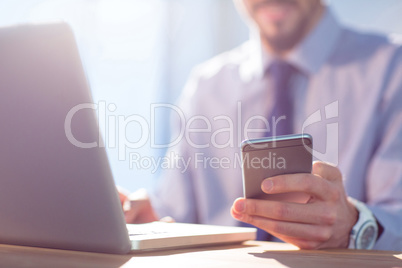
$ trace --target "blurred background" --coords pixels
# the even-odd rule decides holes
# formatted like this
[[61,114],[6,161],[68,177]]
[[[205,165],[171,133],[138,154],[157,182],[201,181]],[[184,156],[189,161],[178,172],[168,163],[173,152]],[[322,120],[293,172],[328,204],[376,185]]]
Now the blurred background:
[[[170,109],[163,108],[151,109],[151,104],[175,103],[192,68],[196,65],[224,51],[235,47],[248,39],[248,29],[237,13],[231,0],[32,0],[0,0],[0,26],[32,22],[43,22],[66,21],[71,25],[75,34],[83,63],[92,91],[95,103],[102,103],[106,105],[106,120],[101,120],[100,124],[116,184],[131,191],[144,187],[149,189],[157,181],[160,171],[155,164],[165,153],[165,148],[154,148],[169,142],[169,129],[168,118]],[[399,19],[402,12],[402,0],[328,0],[340,21],[346,24],[363,30],[398,34],[402,34],[402,24]],[[125,143],[136,146],[118,148]],[[132,120],[133,116],[142,120]],[[122,126],[119,122],[127,122]],[[148,129],[144,129],[144,121]]]

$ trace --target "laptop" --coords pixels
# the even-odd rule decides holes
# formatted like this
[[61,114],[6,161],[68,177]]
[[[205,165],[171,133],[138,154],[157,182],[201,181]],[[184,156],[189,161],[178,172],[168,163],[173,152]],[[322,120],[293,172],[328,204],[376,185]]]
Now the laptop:
[[232,243],[255,239],[255,228],[213,226],[159,222],[137,225],[126,225],[124,217],[96,119],[96,110],[80,59],[72,31],[66,23],[49,24],[25,25],[0,28],[0,216],[0,243],[84,251],[124,254],[134,250],[149,250],[226,243]]

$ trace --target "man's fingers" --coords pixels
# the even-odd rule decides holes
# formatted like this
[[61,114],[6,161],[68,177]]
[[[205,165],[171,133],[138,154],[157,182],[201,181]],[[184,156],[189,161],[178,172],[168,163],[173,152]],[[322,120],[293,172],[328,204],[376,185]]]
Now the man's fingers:
[[166,216],[162,218],[158,221],[169,223],[174,223],[176,222],[173,218],[169,216]]
[[149,199],[147,195],[143,190],[140,190],[130,195],[130,209],[125,211],[125,218],[127,223],[144,223],[156,221],[159,219],[153,209]]
[[323,200],[327,199],[331,191],[330,187],[329,182],[318,176],[310,174],[286,174],[277,176],[264,180],[261,186],[262,191],[268,194],[288,193],[297,192],[302,192],[307,193],[316,197]]
[[253,216],[257,216],[267,218],[272,220],[276,220],[290,222],[296,222],[310,224],[317,224],[330,225],[334,223],[336,216],[332,212],[317,204],[307,204],[309,205],[283,202],[251,199],[244,199],[242,198],[235,201],[234,205],[234,209],[237,214],[235,218],[242,221],[242,217]]
[[126,210],[124,211],[124,215],[126,223],[133,224],[133,223],[137,223],[138,214],[137,211],[138,210],[132,209],[128,210]]
[[323,226],[309,224],[289,222],[284,222],[265,218],[258,216],[252,216],[248,215],[244,221],[266,231],[275,236],[281,239],[288,240],[304,240],[324,242],[330,238],[331,234],[330,229]]

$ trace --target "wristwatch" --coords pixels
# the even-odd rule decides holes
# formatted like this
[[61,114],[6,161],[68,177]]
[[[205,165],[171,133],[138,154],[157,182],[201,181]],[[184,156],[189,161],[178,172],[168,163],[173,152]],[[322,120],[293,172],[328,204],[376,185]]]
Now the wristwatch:
[[349,197],[349,201],[355,206],[359,213],[359,217],[357,223],[353,227],[350,234],[349,243],[349,249],[371,249],[373,248],[378,236],[378,226],[376,218],[374,216],[364,203]]

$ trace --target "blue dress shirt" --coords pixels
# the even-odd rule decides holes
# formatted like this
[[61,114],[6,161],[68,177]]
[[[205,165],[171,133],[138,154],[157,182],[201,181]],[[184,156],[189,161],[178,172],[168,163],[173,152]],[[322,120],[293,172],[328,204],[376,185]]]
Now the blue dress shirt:
[[[329,7],[320,22],[309,34],[285,59],[300,70],[292,85],[294,109],[293,126],[296,133],[306,132],[314,136],[314,158],[336,164],[343,174],[345,187],[348,195],[366,203],[385,230],[375,245],[375,249],[402,250],[402,49],[382,35],[362,33],[340,26]],[[243,139],[260,137],[272,128],[271,122],[265,117],[273,107],[272,90],[269,86],[271,77],[265,71],[274,58],[261,48],[261,42],[255,37],[237,49],[222,54],[195,68],[183,92],[178,106],[183,116],[173,115],[173,129],[172,140],[176,138],[178,142],[169,148],[170,165],[166,166],[157,188],[151,195],[151,201],[160,217],[168,215],[181,222],[193,222],[226,225],[239,225],[230,215],[230,209],[235,199],[243,195],[239,144]]]

